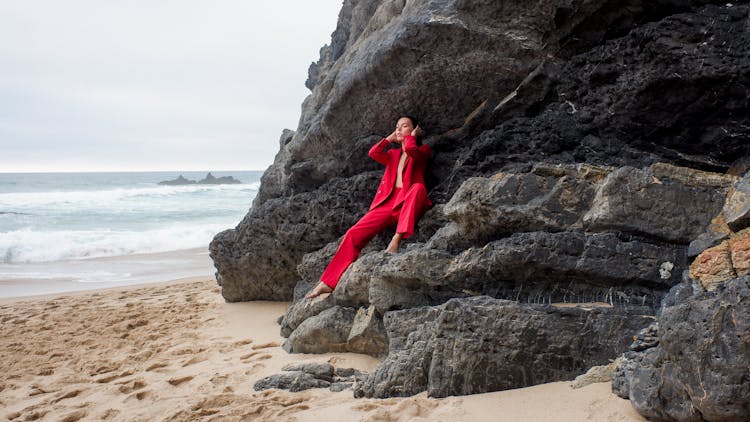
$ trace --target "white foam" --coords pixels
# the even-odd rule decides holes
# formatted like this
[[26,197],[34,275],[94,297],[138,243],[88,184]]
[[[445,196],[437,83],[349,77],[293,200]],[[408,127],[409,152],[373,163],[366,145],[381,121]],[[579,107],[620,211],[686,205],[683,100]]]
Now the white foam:
[[26,209],[63,205],[71,205],[106,206],[113,203],[135,199],[147,201],[149,199],[170,197],[188,194],[233,192],[238,193],[246,192],[251,193],[257,192],[260,182],[248,184],[214,185],[151,186],[136,188],[118,188],[106,190],[78,191],[17,192],[13,193],[0,193],[0,209],[8,209],[12,210],[17,208]]
[[126,255],[137,253],[152,253],[194,248],[206,248],[216,233],[237,225],[213,224],[175,223],[158,229],[142,231],[87,230],[76,231],[72,230],[40,231],[25,229],[0,233],[0,263],[7,264],[42,262]]
[[123,272],[119,273],[110,271],[99,270],[87,271],[52,271],[48,272],[40,271],[7,271],[0,267],[0,276],[4,279],[24,279],[47,280],[64,280],[69,279],[77,282],[86,283],[98,283],[104,281],[121,280],[125,280],[131,277],[132,273]]

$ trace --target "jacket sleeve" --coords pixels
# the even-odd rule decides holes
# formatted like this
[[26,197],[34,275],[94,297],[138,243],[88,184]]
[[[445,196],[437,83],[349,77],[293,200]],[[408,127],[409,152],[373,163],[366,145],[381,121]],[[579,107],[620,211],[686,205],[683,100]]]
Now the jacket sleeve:
[[389,154],[388,156],[387,148],[390,143],[387,138],[383,138],[371,148],[368,154],[371,158],[380,163],[386,165],[388,161]]
[[418,146],[416,143],[416,138],[407,134],[404,138],[404,150],[406,154],[410,157],[414,159],[427,159],[432,154],[432,150],[428,145],[424,145]]

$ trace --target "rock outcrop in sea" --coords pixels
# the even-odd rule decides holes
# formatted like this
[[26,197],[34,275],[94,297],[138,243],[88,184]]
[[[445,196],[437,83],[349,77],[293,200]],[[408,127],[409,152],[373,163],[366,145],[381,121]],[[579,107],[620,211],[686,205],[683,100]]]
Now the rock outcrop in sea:
[[[284,130],[274,164],[266,171],[251,210],[236,228],[218,234],[209,247],[225,300],[293,300],[280,325],[289,352],[353,351],[384,357],[379,367],[353,388],[357,396],[404,396],[426,391],[433,396],[476,393],[572,379],[594,366],[607,364],[626,352],[613,384],[642,414],[657,419],[738,420],[750,410],[748,366],[747,271],[744,230],[748,223],[746,174],[750,147],[750,8],[747,3],[676,0],[593,2],[581,0],[552,0],[547,2],[430,0],[401,1],[345,0],[331,44],[323,47],[306,83],[313,93],[305,100],[297,131]],[[395,256],[382,253],[388,233],[376,238],[344,275],[333,295],[311,301],[302,300],[330,259],[342,234],[366,211],[382,170],[366,153],[403,113],[419,116],[434,152],[427,187],[435,205],[420,221],[417,234]],[[649,333],[650,342],[628,349],[638,333]]]
[[236,179],[232,176],[222,176],[218,178],[214,176],[209,172],[204,178],[198,181],[193,180],[185,178],[184,176],[180,174],[177,179],[162,181],[157,184],[162,185],[180,185],[203,184],[213,185],[222,184],[238,184],[242,183],[240,180]]

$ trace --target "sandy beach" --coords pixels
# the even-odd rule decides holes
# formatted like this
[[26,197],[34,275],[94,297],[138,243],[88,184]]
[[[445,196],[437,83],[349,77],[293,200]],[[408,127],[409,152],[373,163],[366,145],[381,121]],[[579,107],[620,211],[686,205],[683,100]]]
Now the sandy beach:
[[161,283],[37,297],[0,299],[0,420],[177,420],[402,421],[643,421],[627,401],[612,395],[609,383],[594,384],[575,390],[565,381],[516,390],[441,399],[428,398],[425,393],[410,398],[354,399],[351,391],[334,393],[322,388],[295,393],[279,390],[253,391],[253,383],[263,377],[277,373],[288,363],[324,362],[370,372],[379,362],[370,356],[342,353],[318,355],[288,354],[282,349],[277,320],[289,303],[267,302],[225,303],[213,278],[199,277]]

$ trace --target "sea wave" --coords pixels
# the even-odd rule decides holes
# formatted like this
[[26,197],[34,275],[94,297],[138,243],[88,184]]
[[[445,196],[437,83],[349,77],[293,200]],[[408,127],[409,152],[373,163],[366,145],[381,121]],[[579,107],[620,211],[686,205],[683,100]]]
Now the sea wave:
[[20,206],[26,209],[61,204],[103,204],[131,200],[143,200],[174,197],[189,194],[215,194],[220,195],[230,193],[242,194],[244,191],[251,195],[257,193],[260,183],[256,182],[248,184],[214,185],[153,186],[130,188],[117,188],[105,190],[95,190],[24,192],[0,193],[0,207],[7,209]]
[[231,227],[221,224],[186,224],[173,224],[160,229],[141,231],[89,230],[75,231],[71,230],[41,231],[26,229],[4,232],[0,238],[0,263],[5,264],[44,262],[127,255],[137,253],[153,253],[201,247],[207,247],[215,234]]

